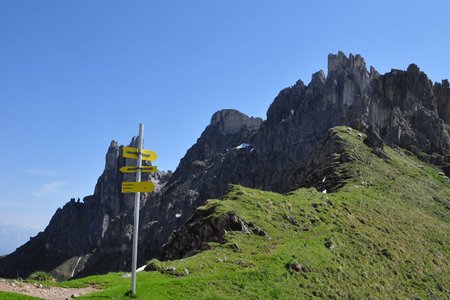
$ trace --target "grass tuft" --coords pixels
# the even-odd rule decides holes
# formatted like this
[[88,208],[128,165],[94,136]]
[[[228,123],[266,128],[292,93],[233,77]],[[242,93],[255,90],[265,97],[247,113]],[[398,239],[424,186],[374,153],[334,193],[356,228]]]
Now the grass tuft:
[[32,273],[28,278],[29,281],[50,282],[55,282],[56,280],[53,276],[45,272],[39,271]]

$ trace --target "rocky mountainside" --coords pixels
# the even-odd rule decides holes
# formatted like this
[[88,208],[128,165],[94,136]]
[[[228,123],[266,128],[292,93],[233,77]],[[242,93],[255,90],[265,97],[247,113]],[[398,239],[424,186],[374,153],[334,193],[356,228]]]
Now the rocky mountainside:
[[[334,177],[320,177],[321,184],[339,185],[339,189],[331,193],[324,192],[324,186],[317,188],[302,188],[283,194],[246,188],[235,184],[222,199],[211,199],[198,209],[185,225],[173,233],[164,247],[160,259],[151,259],[146,268],[149,274],[142,274],[142,281],[162,295],[178,299],[240,298],[253,299],[447,299],[450,292],[448,282],[450,233],[450,181],[436,166],[419,161],[410,151],[379,144],[380,140],[346,126],[338,126],[329,130],[321,148],[308,158],[319,176],[323,169]],[[326,156],[330,157],[326,166],[321,164]],[[177,289],[177,294],[169,293]],[[340,177],[344,182],[335,180]]]
[[[327,144],[326,148],[322,149],[328,130],[336,125],[346,125],[367,133],[367,142],[379,156],[383,144],[407,149],[425,161],[436,164],[446,172],[450,172],[450,88],[447,80],[434,84],[413,63],[405,71],[396,69],[381,76],[372,66],[368,71],[364,59],[358,55],[347,57],[341,52],[328,57],[328,75],[321,71],[313,74],[310,84],[306,85],[301,81],[281,91],[267,111],[267,120],[249,117],[235,110],[222,110],[213,115],[210,123],[197,141],[188,151],[173,174],[159,173],[145,180],[157,180],[159,189],[156,193],[142,195],[141,203],[140,264],[150,258],[159,256],[171,233],[182,226],[207,199],[223,197],[231,183],[258,189],[279,192],[287,192],[303,186],[312,186],[330,191],[337,190],[345,179],[337,168],[345,159],[345,155],[340,155],[338,145]],[[39,234],[12,254],[0,260],[0,276],[7,277],[26,276],[34,270],[51,271],[59,277],[66,278],[129,268],[132,225],[132,197],[119,192],[120,183],[125,177],[117,170],[129,162],[119,156],[121,147],[114,141],[108,150],[105,168],[97,183],[94,194],[85,198],[80,202],[73,200],[57,211],[44,232]]]

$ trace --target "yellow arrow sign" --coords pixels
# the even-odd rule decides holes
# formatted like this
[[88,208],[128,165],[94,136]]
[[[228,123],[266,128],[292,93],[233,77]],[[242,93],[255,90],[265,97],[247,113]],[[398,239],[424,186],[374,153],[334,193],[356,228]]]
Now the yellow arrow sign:
[[[136,148],[124,146],[123,149],[123,157],[128,158],[138,159],[138,149]],[[149,150],[142,150],[142,160],[148,161],[152,161],[158,158],[156,152]]]
[[[134,173],[136,172],[138,168],[135,166],[123,166],[125,167],[121,167],[119,170],[124,173]],[[141,169],[141,172],[149,173],[150,172],[156,172],[157,170],[157,166],[143,166],[139,169]]]
[[151,182],[122,182],[122,193],[126,193],[145,192],[150,192],[154,191],[155,185]]

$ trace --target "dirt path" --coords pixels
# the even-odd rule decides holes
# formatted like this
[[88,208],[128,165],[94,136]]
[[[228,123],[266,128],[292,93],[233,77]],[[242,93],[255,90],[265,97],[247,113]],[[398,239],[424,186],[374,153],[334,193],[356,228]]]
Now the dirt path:
[[91,292],[98,290],[91,287],[85,288],[69,288],[49,287],[45,287],[39,284],[33,284],[12,280],[8,280],[0,279],[0,291],[18,293],[41,298],[45,299],[58,300],[62,300],[69,299]]

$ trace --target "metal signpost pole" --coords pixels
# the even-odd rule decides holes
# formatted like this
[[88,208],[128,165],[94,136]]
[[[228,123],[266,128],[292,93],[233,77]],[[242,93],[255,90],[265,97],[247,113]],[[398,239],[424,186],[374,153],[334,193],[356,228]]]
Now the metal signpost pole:
[[[132,248],[132,283],[131,290],[134,297],[136,294],[136,276],[137,260],[138,236],[139,216],[140,196],[140,192],[135,192],[134,211],[133,243]],[[136,176],[136,182],[141,182],[141,172],[142,160],[143,140],[144,124],[140,123],[139,126],[138,149],[138,154]]]

